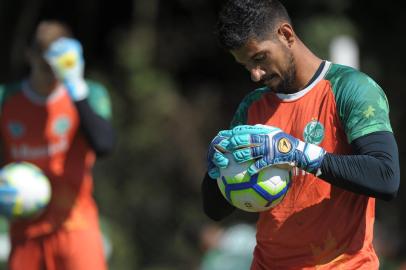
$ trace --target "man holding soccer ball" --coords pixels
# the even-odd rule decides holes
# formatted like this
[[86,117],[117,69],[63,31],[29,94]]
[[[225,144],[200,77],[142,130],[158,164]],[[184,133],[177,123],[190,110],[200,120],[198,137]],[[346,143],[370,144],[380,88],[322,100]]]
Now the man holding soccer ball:
[[295,33],[288,14],[282,4],[276,0],[232,0],[227,2],[220,13],[217,31],[220,42],[249,72],[253,81],[263,83],[264,87],[251,92],[243,99],[231,123],[231,129],[221,131],[210,144],[208,154],[208,173],[202,183],[204,212],[212,219],[219,220],[229,215],[235,208],[226,201],[220,192],[215,181],[221,168],[227,167],[229,161],[219,149],[229,151],[237,162],[255,161],[247,171],[251,175],[269,166],[276,165],[294,166],[294,174],[290,189],[283,201],[271,210],[260,213],[257,225],[257,243],[251,270],[288,269],[378,269],[379,261],[372,245],[375,203],[375,198],[389,200],[395,198],[399,185],[399,166],[397,145],[390,124],[388,102],[382,89],[368,76],[354,69],[320,59],[305,46]]
[[66,25],[56,21],[43,21],[38,25],[31,45],[28,49],[27,54],[31,70],[28,78],[16,83],[0,86],[1,105],[0,132],[4,164],[20,161],[25,161],[35,165],[48,177],[52,190],[51,199],[44,212],[31,218],[10,220],[10,235],[12,247],[8,264],[10,270],[37,270],[46,269],[87,270],[91,269],[100,270],[107,268],[104,256],[97,209],[92,193],[93,186],[92,169],[96,158],[110,153],[114,145],[114,133],[110,120],[111,113],[110,102],[105,88],[101,84],[84,79],[84,60],[81,44],[74,38]]

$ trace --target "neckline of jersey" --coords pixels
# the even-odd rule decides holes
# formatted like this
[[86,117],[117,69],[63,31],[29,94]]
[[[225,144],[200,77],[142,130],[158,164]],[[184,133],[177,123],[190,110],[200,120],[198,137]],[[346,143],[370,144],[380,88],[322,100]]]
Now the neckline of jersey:
[[276,93],[275,94],[280,100],[289,102],[298,100],[314,88],[314,86],[322,80],[325,76],[330,68],[332,63],[326,60],[325,60],[319,65],[321,66],[323,65],[321,72],[319,67],[315,74],[308,84],[305,88],[297,92],[292,94],[288,94]]
[[64,90],[62,84],[58,84],[53,92],[47,96],[43,96],[38,94],[30,85],[28,80],[25,80],[22,85],[22,90],[24,94],[29,100],[35,104],[40,105],[44,105],[55,100],[60,96],[61,96]]

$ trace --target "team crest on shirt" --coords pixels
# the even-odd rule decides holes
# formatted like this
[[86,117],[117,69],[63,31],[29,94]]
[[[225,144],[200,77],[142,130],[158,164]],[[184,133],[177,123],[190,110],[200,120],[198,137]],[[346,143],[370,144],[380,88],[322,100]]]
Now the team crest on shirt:
[[304,137],[305,142],[315,144],[317,145],[321,143],[324,138],[325,130],[323,125],[318,121],[314,119],[313,119],[305,126],[303,134],[303,139]]
[[8,128],[9,132],[13,138],[19,138],[24,134],[25,130],[25,128],[23,124],[19,122],[15,121],[11,121],[8,125]]
[[71,125],[70,120],[67,116],[62,116],[58,118],[57,118],[53,125],[52,131],[53,129],[54,134],[61,135],[63,135],[67,133]]

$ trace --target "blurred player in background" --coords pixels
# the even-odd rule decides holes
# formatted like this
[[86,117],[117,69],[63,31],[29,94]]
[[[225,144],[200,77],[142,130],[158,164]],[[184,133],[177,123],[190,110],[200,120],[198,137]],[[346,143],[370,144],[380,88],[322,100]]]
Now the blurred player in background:
[[295,166],[292,184],[284,200],[270,211],[261,212],[257,224],[256,245],[251,270],[285,269],[378,269],[379,263],[372,243],[375,208],[375,198],[389,200],[395,198],[399,185],[399,165],[397,145],[390,124],[388,103],[383,90],[368,76],[352,68],[332,63],[316,56],[304,45],[295,33],[290,18],[282,4],[276,0],[231,0],[226,3],[219,16],[218,35],[221,43],[250,73],[252,80],[266,86],[249,93],[241,103],[231,123],[231,129],[222,131],[213,140],[208,151],[208,172],[202,184],[204,210],[208,216],[217,221],[230,214],[235,209],[222,196],[215,180],[219,175],[219,169],[227,166],[229,160],[214,146],[218,145],[230,151],[238,162],[256,160],[247,171],[251,176],[267,166],[289,164]]
[[202,228],[201,235],[202,246],[204,253],[199,270],[248,270],[252,260],[252,252],[255,246],[255,227],[249,224],[236,224],[226,227],[222,227],[216,224],[209,224]]
[[76,270],[103,269],[107,268],[103,252],[101,233],[99,229],[98,212],[92,193],[93,185],[92,170],[96,157],[103,156],[111,152],[114,146],[114,132],[110,121],[111,111],[109,98],[106,90],[101,84],[84,79],[84,62],[81,44],[75,39],[67,26],[57,21],[42,21],[37,27],[32,43],[28,49],[27,54],[31,70],[28,77],[12,84],[4,85],[0,88],[1,105],[0,124],[0,132],[4,163],[16,161],[28,161],[40,167],[51,181],[52,189],[51,201],[44,213],[35,219],[10,221],[10,233],[12,248],[8,264],[10,270],[50,270],[57,269]]

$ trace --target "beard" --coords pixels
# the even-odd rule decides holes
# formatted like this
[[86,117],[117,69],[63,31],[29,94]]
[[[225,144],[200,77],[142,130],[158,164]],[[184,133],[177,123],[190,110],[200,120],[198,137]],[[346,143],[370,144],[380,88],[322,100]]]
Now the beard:
[[295,92],[295,89],[293,89],[293,85],[296,77],[296,67],[295,67],[293,54],[291,53],[286,49],[285,50],[285,59],[287,59],[286,63],[286,67],[284,71],[277,77],[279,78],[272,78],[275,76],[271,76],[263,78],[264,83],[269,80],[277,80],[279,81],[272,84],[274,85],[269,84],[268,87],[272,89],[274,92],[279,93],[291,93]]
[[275,91],[275,92],[280,93],[293,93],[295,89],[293,89],[293,85],[296,75],[296,68],[294,64],[294,62],[293,55],[290,54],[288,59],[287,68],[283,74],[281,74],[281,82],[276,86]]

